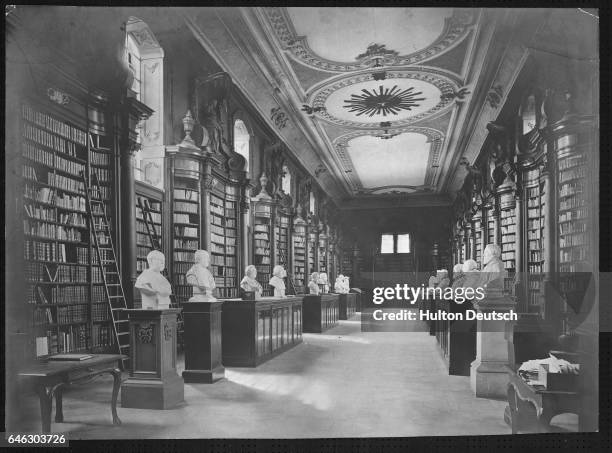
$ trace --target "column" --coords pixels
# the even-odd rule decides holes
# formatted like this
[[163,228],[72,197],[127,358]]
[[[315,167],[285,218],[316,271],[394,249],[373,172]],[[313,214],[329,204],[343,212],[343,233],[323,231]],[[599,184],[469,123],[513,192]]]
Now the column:
[[134,179],[134,156],[135,144],[129,144],[125,143],[120,152],[120,183],[121,193],[118,199],[120,212],[121,242],[115,249],[121,264],[120,268],[126,303],[128,307],[133,307],[134,299],[134,285],[137,277],[136,264],[136,208]]
[[249,251],[251,248],[249,244],[249,227],[248,229],[250,203],[247,197],[246,189],[243,185],[241,189],[240,212],[241,219],[240,226],[240,251],[238,272],[243,272],[247,265],[250,264],[249,255]]

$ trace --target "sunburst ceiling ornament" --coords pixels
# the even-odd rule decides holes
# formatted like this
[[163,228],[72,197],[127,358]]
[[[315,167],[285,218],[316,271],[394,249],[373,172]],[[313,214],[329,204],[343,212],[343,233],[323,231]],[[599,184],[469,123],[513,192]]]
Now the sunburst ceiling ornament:
[[378,93],[375,89],[371,91],[364,89],[361,90],[363,95],[352,94],[350,100],[344,100],[345,105],[342,106],[352,112],[356,112],[356,117],[365,114],[370,117],[381,114],[384,116],[391,114],[396,115],[403,110],[409,110],[420,105],[417,101],[422,101],[426,98],[416,98],[423,92],[413,92],[414,86],[400,91],[396,84],[390,89],[380,85]]

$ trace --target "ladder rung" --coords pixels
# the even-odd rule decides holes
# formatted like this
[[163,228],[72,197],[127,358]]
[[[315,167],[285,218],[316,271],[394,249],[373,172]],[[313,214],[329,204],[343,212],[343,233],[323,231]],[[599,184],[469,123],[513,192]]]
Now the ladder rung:
[[116,320],[113,322],[118,323],[123,323],[128,322],[130,321],[125,319],[123,320]]
[[[130,346],[129,344],[125,344],[123,345],[119,344],[119,347],[122,348],[129,348]],[[126,360],[128,359],[123,359]]]
[[129,335],[129,332],[118,332],[117,335]]
[[118,283],[108,283],[107,286],[114,286],[112,287],[122,286]]

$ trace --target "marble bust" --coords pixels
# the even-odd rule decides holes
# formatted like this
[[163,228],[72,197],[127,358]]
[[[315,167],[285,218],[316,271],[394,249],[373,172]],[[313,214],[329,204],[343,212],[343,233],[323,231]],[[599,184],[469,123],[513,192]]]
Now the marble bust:
[[140,292],[142,300],[142,309],[162,309],[169,308],[170,304],[171,286],[167,279],[161,273],[165,266],[165,257],[161,251],[153,250],[147,256],[148,268],[141,273],[136,280],[135,286]]
[[479,281],[481,277],[480,273],[477,268],[478,268],[478,263],[470,258],[463,263],[462,270],[464,276],[463,280],[462,287],[467,288],[472,288],[474,289],[478,287]]
[[450,284],[450,280],[448,276],[449,275],[448,270],[444,269],[437,270],[438,286],[439,287],[443,289],[449,286]]
[[286,277],[286,271],[282,265],[276,265],[273,270],[273,275],[269,281],[270,285],[274,287],[274,296],[282,298],[286,297],[284,292],[286,291],[285,286],[284,277]]
[[499,245],[495,244],[488,244],[485,248],[483,254],[483,263],[484,267],[480,273],[479,286],[484,288],[488,292],[499,292],[503,291],[504,285],[504,278],[506,274],[503,262],[501,259],[501,249]]
[[214,296],[214,290],[216,286],[214,277],[208,268],[210,264],[210,256],[208,252],[204,250],[197,250],[195,253],[195,264],[190,268],[186,274],[187,283],[193,287],[193,297],[189,298],[189,302],[210,302],[218,300]]
[[308,286],[309,292],[309,294],[315,295],[319,295],[320,289],[318,283],[319,279],[319,275],[318,272],[312,272]]
[[329,286],[327,274],[323,272],[319,274],[318,282],[317,282],[320,286],[321,292],[326,293],[330,292],[329,291]]
[[464,287],[463,286],[464,281],[466,277],[466,276],[463,271],[463,264],[459,263],[458,263],[454,265],[453,270],[453,275],[452,288]]
[[261,297],[263,289],[260,283],[256,280],[257,274],[257,268],[253,265],[248,265],[245,269],[245,274],[243,278],[240,283],[240,287],[245,291],[255,293],[255,298],[257,299]]
[[344,278],[343,274],[339,274],[336,279],[335,283],[334,284],[334,292],[339,293],[343,293],[344,291]]

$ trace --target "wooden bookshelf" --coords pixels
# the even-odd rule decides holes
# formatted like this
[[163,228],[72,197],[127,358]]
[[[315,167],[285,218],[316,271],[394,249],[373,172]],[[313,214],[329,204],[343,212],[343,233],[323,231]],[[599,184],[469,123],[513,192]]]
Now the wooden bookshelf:
[[296,287],[296,292],[299,294],[304,292],[306,273],[306,224],[301,217],[297,217],[293,223],[292,243],[293,247],[293,265],[292,269],[293,275],[293,280]]
[[318,266],[317,257],[318,239],[318,235],[317,226],[313,225],[308,225],[306,247],[307,245],[307,268],[306,285],[312,272],[318,271],[317,264]]
[[283,265],[288,274],[290,271],[290,232],[291,220],[290,216],[283,212],[279,209],[276,216],[274,231],[274,238],[276,244],[275,251],[275,264]]
[[474,258],[477,263],[482,263],[483,241],[483,227],[482,214],[480,209],[473,219],[473,224],[474,250]]
[[317,255],[318,259],[318,271],[328,274],[328,280],[330,276],[329,261],[329,241],[328,237],[325,233],[321,232],[318,237],[318,251]]
[[91,230],[86,213],[85,192],[81,174],[97,175],[101,185],[102,198],[107,204],[107,212],[111,213],[112,183],[112,165],[110,153],[104,146],[105,137],[88,132],[88,118],[73,119],[59,108],[40,100],[25,100],[21,107],[21,143],[23,212],[16,213],[23,218],[26,303],[30,307],[33,356],[41,357],[57,353],[89,351],[100,352],[109,350],[114,344],[108,309],[96,256],[92,252]]
[[211,190],[210,199],[210,214],[209,218],[210,238],[211,270],[215,279],[218,296],[222,298],[232,298],[238,296],[237,263],[238,236],[238,187],[230,184],[226,184],[218,180]]
[[274,205],[272,200],[261,199],[252,201],[252,207],[253,249],[253,263],[257,269],[257,279],[261,284],[263,288],[263,296],[272,296],[272,289],[269,283],[272,272],[272,249],[273,239],[272,235],[273,215],[273,211]]
[[172,194],[173,245],[172,264],[171,272],[173,289],[179,304],[185,302],[192,297],[192,287],[187,284],[185,275],[194,262],[194,252],[200,248],[200,192],[198,182],[185,178],[175,177],[174,186]]
[[526,254],[525,258],[526,264],[526,308],[528,313],[540,313],[541,308],[545,258],[544,253],[545,239],[544,235],[546,206],[544,195],[545,187],[539,169],[535,168],[525,172],[525,204],[526,216],[525,220],[526,234]]

